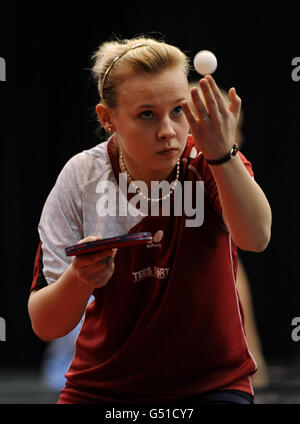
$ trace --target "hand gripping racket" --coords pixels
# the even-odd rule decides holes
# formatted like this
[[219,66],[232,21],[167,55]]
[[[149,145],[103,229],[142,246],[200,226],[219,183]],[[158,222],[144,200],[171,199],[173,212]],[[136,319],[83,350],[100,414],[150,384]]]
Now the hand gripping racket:
[[93,252],[106,249],[111,249],[115,248],[128,247],[144,244],[151,243],[153,238],[151,232],[142,232],[138,233],[130,233],[125,235],[114,237],[97,240],[86,242],[81,243],[65,248],[66,256],[76,256]]

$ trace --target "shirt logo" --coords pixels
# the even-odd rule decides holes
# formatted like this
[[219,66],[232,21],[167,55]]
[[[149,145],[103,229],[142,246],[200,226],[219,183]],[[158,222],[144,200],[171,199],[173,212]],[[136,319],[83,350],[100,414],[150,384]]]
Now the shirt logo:
[[169,274],[170,268],[165,268],[156,266],[152,267],[150,266],[136,272],[132,272],[133,278],[133,282],[138,282],[146,278],[152,277],[158,279],[165,279],[167,278]]
[[149,248],[155,248],[153,247],[161,248],[161,243],[160,243],[162,239],[164,234],[163,230],[159,230],[154,234],[153,238],[153,242],[151,243],[146,244],[146,247]]

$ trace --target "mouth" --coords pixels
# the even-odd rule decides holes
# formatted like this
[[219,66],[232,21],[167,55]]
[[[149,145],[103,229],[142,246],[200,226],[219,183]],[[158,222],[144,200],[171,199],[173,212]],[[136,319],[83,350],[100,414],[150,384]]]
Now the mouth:
[[158,152],[157,153],[161,155],[171,155],[179,151],[178,150],[177,148],[168,148],[163,150],[162,150]]

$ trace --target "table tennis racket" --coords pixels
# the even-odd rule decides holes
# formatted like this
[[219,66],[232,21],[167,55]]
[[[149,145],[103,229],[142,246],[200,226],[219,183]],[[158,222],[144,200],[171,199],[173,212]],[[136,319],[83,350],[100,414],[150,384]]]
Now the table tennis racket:
[[86,242],[81,243],[67,247],[65,250],[67,256],[76,256],[93,252],[101,250],[134,246],[149,243],[151,242],[153,238],[151,232],[141,232],[139,233],[130,233],[120,236],[108,238]]

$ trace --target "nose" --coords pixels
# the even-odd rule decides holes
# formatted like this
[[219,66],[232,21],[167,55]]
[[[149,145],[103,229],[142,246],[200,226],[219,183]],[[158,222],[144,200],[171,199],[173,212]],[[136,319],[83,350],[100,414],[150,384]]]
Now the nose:
[[167,118],[162,121],[160,126],[158,130],[158,139],[161,141],[169,141],[173,139],[175,137],[176,133],[172,125],[171,119]]

